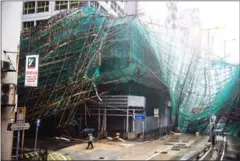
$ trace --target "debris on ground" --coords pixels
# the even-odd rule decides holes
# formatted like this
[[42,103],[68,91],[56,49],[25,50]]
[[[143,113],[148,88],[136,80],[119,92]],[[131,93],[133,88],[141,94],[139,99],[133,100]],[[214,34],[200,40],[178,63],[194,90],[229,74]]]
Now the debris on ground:
[[70,139],[63,137],[55,137],[55,139],[59,140],[63,140],[69,142],[70,142]]

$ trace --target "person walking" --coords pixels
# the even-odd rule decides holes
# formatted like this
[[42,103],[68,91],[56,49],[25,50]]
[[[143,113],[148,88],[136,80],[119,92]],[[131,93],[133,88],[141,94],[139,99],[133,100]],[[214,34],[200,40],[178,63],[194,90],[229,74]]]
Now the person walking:
[[87,148],[88,150],[90,145],[92,150],[94,147],[93,146],[93,142],[92,144],[93,140],[93,137],[91,133],[89,133],[88,136],[88,144]]

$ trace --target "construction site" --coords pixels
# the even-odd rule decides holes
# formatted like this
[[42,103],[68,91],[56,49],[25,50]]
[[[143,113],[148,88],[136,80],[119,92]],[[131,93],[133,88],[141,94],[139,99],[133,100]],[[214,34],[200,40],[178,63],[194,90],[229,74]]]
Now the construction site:
[[[194,16],[198,10],[191,10],[192,21],[180,29],[170,23],[164,27],[142,13],[122,16],[114,16],[91,7],[78,7],[56,14],[43,23],[28,30],[22,31],[20,41],[17,90],[18,98],[18,107],[24,107],[26,111],[26,120],[30,125],[30,129],[21,134],[21,138],[25,138],[24,148],[22,143],[21,159],[28,159],[35,156],[36,151],[47,150],[53,151],[47,160],[156,160],[199,160],[203,159],[218,160],[227,160],[231,157],[236,159],[240,158],[240,145],[236,145],[240,136],[240,97],[239,93],[240,79],[240,65],[229,63],[212,53],[211,44],[208,31],[208,39],[204,40],[200,31],[201,23],[199,16]],[[39,55],[37,86],[33,88],[26,86],[26,57],[32,55]],[[90,130],[95,139],[93,151],[86,150],[86,129]],[[17,157],[15,153],[18,135],[15,131],[13,142],[13,158]],[[38,131],[38,145],[34,147],[34,136],[36,140],[36,127]],[[207,42],[208,46],[202,47],[202,41]],[[36,122],[41,119],[41,126]],[[227,143],[231,150],[227,148]]]

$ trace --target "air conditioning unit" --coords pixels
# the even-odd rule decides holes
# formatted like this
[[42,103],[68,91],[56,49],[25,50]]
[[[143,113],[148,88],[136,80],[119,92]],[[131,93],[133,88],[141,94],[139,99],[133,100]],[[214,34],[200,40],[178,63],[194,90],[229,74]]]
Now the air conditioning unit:
[[15,106],[15,101],[14,103],[15,95],[16,85],[12,84],[4,83],[2,81],[1,94],[1,107]]

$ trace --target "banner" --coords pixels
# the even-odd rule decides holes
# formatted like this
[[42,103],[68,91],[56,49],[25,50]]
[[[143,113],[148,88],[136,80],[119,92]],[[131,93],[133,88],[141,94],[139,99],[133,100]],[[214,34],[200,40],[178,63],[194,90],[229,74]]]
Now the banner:
[[26,56],[26,60],[25,77],[25,86],[28,87],[37,87],[38,83],[38,73],[39,59],[39,55],[28,55]]

